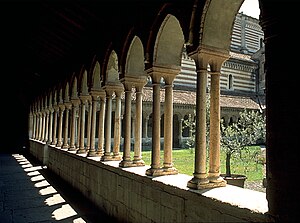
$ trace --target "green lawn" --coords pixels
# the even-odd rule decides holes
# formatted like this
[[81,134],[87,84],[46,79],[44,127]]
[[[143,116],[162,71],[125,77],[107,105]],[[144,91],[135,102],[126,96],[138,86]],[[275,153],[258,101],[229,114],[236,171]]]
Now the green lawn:
[[[245,174],[247,177],[247,181],[261,181],[263,178],[263,165],[260,164],[254,159],[250,161],[247,159],[245,159],[249,161],[243,161],[238,158],[232,158],[232,162],[231,166],[232,170],[232,173],[239,174]],[[173,150],[173,161],[174,165],[180,173],[186,174],[192,176],[194,171],[194,154],[193,150],[187,149],[182,149],[180,150]],[[142,151],[142,158],[147,165],[151,165],[151,151]],[[221,173],[225,173],[225,154],[221,152]],[[246,157],[250,157],[248,156],[259,152],[260,148],[258,147],[251,147],[250,152],[251,153],[246,156],[243,154]],[[163,164],[163,151],[161,151],[161,164]]]

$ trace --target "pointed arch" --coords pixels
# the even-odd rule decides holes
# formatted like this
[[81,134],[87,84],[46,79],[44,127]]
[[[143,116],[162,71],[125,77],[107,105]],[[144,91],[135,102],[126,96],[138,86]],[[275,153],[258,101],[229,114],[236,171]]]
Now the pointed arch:
[[69,83],[70,82],[66,82],[65,88],[64,91],[64,102],[69,102],[70,98]]
[[85,69],[84,68],[81,74],[80,92],[80,95],[84,96],[89,95],[87,81],[87,70]]
[[139,37],[135,36],[134,37],[129,47],[127,54],[125,66],[125,71],[124,75],[139,76],[143,74],[144,74],[145,67],[144,62],[144,52],[143,45]]
[[78,89],[77,78],[75,74],[72,75],[74,75],[72,79],[72,83],[71,94],[71,100],[76,99],[78,99]]
[[[220,4],[219,0],[211,0],[206,2],[201,19],[199,43],[201,45],[208,46],[219,49],[228,51],[230,47],[232,31],[236,15],[242,4],[244,0],[237,0],[225,1]],[[199,19],[198,17],[194,19]]]
[[153,60],[153,64],[158,65],[171,65],[169,64],[180,66],[181,64],[181,58],[184,42],[184,36],[179,22],[175,16],[168,14],[162,24],[158,32],[155,43],[154,49]]
[[105,80],[106,84],[108,83],[112,83],[119,82],[119,77],[118,62],[118,58],[117,53],[113,50],[112,50],[108,58],[105,75]]
[[91,89],[94,90],[100,90],[101,88],[102,79],[101,78],[101,67],[99,62],[97,61],[96,60],[92,73],[92,78]]

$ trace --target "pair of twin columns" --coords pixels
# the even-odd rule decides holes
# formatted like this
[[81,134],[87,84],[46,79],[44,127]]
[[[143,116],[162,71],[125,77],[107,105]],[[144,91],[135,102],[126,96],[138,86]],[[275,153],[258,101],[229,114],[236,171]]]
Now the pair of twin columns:
[[[226,182],[220,175],[220,78],[222,65],[229,57],[228,51],[226,52],[203,48],[198,52],[191,56],[194,60],[196,64],[197,74],[196,120],[195,151],[194,169],[193,178],[187,184],[188,188],[198,189],[202,189],[225,186]],[[152,146],[151,167],[146,171],[146,175],[152,176],[156,176],[174,174],[178,173],[172,162],[172,154],[173,104],[173,82],[180,69],[168,68],[155,66],[146,71],[152,77],[153,89],[153,107]],[[166,82],[165,89],[164,126],[164,160],[163,167],[160,166],[160,80],[162,76]],[[209,171],[207,175],[206,168],[206,95],[208,68],[209,67],[211,76],[210,91],[210,131],[209,154]]]

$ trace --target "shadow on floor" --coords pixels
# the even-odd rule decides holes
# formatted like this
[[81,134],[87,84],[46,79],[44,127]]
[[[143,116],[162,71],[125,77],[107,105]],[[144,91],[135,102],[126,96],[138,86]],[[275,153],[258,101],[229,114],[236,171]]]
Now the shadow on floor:
[[112,217],[106,214],[87,199],[77,190],[69,186],[69,184],[58,178],[32,156],[26,152],[13,154],[5,153],[0,154],[0,218],[1,223],[9,223],[18,222],[16,223],[41,222],[45,223],[54,222],[94,223],[109,222],[119,222]]

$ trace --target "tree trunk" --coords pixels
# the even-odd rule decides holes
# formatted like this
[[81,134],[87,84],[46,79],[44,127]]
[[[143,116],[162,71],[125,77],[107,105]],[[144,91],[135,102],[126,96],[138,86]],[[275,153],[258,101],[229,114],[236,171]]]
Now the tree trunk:
[[231,153],[226,153],[226,176],[231,176],[231,169],[230,165]]

